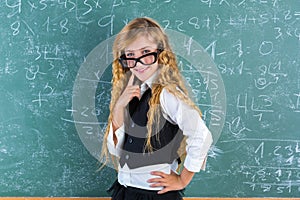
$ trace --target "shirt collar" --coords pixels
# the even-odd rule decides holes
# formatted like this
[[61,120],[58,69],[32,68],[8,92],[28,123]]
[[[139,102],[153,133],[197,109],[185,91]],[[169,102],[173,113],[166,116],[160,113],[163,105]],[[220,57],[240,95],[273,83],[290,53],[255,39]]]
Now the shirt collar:
[[145,84],[152,89],[152,85],[154,81],[155,81],[158,76],[160,70],[158,68],[158,70],[154,72],[154,74],[145,81],[142,83],[142,85]]

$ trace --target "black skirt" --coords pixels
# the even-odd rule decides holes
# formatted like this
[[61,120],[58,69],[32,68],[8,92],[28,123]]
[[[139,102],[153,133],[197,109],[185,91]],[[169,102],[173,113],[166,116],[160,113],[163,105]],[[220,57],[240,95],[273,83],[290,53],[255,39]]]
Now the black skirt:
[[157,194],[157,191],[146,190],[132,187],[125,187],[121,185],[118,181],[115,181],[115,182],[108,191],[110,194],[112,198],[112,200],[182,200],[183,192],[183,190],[177,191],[170,191],[166,193],[162,194]]

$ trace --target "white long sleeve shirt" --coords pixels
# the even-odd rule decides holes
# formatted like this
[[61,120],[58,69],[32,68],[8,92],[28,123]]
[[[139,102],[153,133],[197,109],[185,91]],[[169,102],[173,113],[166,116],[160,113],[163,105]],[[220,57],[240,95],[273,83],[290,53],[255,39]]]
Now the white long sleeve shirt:
[[[208,151],[212,143],[212,137],[210,132],[197,111],[164,89],[163,89],[160,96],[160,102],[164,118],[173,124],[177,124],[187,138],[186,142],[187,142],[186,150],[187,154],[184,163],[184,167],[191,172],[199,172],[202,168],[204,171]],[[118,180],[121,185],[150,190],[161,190],[163,187],[157,187],[155,188],[151,187],[147,180],[156,176],[151,175],[151,171],[161,171],[170,175],[172,169],[175,173],[178,166],[177,160],[174,160],[172,164],[164,163],[131,169],[126,164],[122,167],[119,165]],[[125,137],[124,129],[124,125],[117,129],[115,133],[118,143],[115,146],[113,139],[113,131],[112,124],[110,124],[110,129],[107,146],[110,153],[118,157],[120,157]],[[150,88],[152,84],[153,76],[145,82]]]

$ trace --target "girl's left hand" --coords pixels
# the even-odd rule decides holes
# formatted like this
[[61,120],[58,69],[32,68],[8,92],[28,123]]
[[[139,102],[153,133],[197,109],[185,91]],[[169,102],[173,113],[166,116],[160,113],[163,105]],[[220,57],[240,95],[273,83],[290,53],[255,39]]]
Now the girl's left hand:
[[151,175],[160,176],[159,178],[153,178],[148,180],[149,183],[153,183],[149,186],[152,187],[164,187],[164,189],[158,192],[158,194],[162,194],[167,192],[170,191],[176,190],[180,190],[184,189],[186,185],[182,179],[181,176],[176,174],[175,172],[171,171],[171,174],[167,174],[163,172],[157,171],[153,171],[155,172],[151,172]]

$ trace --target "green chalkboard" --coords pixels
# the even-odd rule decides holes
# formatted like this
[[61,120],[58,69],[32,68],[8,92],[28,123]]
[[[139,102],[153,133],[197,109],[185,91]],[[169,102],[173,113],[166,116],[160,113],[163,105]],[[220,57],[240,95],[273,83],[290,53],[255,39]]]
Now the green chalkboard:
[[300,197],[300,129],[300,4],[298,0],[283,1],[275,0],[193,0],[189,1],[169,0],[110,0],[47,0],[43,1],[19,0],[2,0],[0,4],[0,149],[0,196],[107,196],[106,190],[115,181],[116,172],[109,166],[100,171],[96,171],[102,163],[98,161],[103,131],[106,127],[111,84],[111,44],[115,36],[127,22],[134,18],[146,16],[154,18],[166,30],[178,59],[179,66],[190,89],[191,95],[202,110],[204,119],[214,135],[214,144],[210,150],[206,171],[198,173],[186,190],[186,196],[197,197]]

